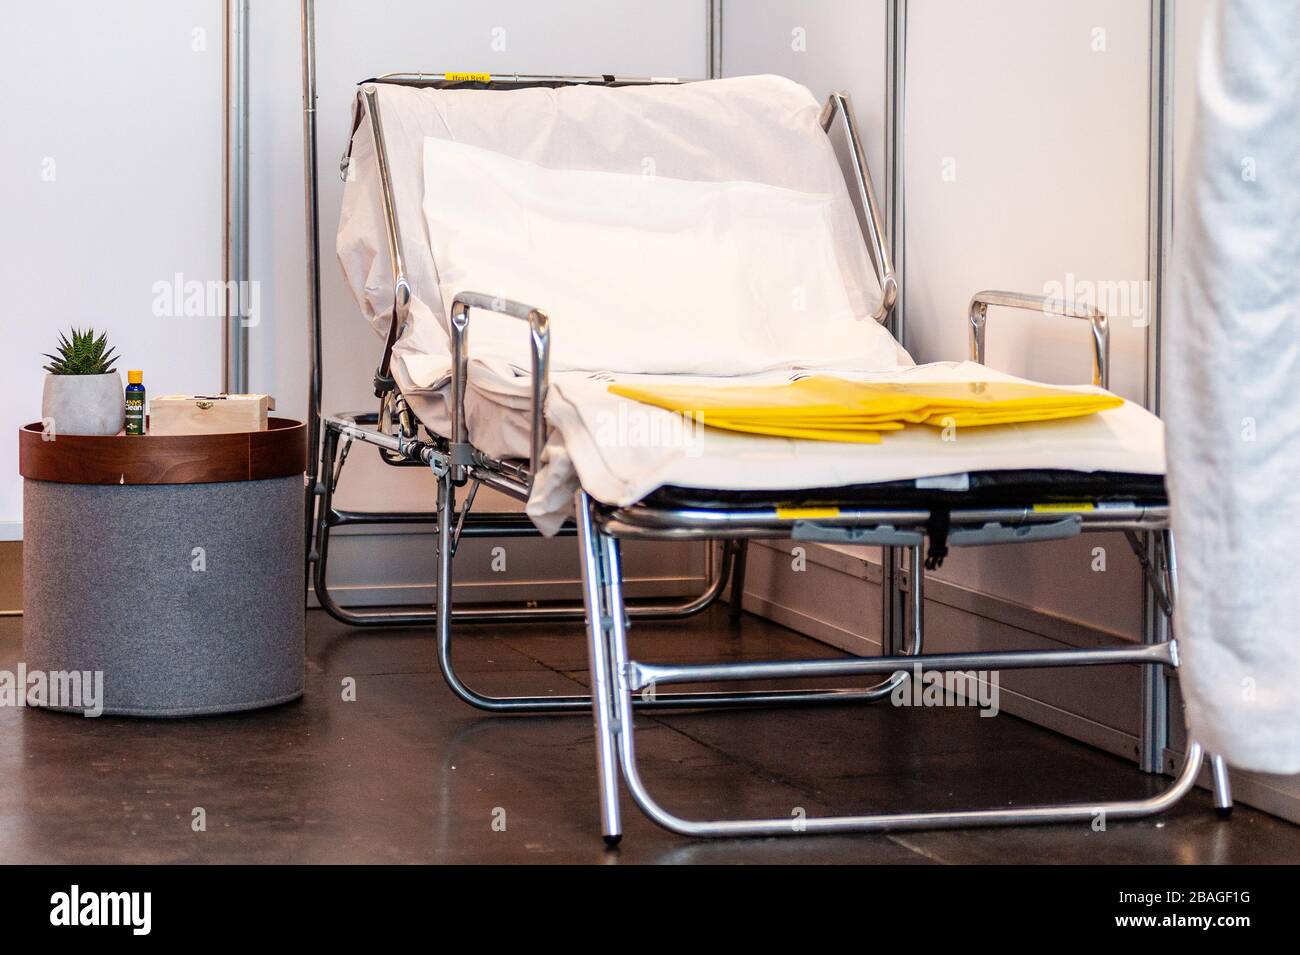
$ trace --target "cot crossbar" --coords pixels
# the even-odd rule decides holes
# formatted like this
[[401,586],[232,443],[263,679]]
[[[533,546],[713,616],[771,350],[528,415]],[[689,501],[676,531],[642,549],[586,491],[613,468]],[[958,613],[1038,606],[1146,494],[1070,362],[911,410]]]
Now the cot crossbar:
[[996,651],[905,656],[777,661],[735,662],[677,665],[630,662],[627,676],[631,689],[637,691],[653,686],[674,684],[880,674],[906,670],[915,676],[930,671],[1026,669],[1127,664],[1152,664],[1177,665],[1176,642],[1169,643],[1080,649]]

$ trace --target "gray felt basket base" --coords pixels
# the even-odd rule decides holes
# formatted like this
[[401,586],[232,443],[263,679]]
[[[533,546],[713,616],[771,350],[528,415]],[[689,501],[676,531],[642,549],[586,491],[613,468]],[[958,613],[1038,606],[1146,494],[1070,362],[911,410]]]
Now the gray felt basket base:
[[[139,709],[105,708],[102,715],[110,716],[143,717],[161,719],[226,714],[272,707],[300,699],[304,691],[299,690],[279,698],[250,701],[238,704],[222,704],[206,707],[179,708],[172,710],[164,710],[155,708]],[[48,712],[85,717],[83,711],[79,708],[55,706],[33,706],[32,709],[39,709]]]
[[298,475],[259,481],[178,485],[85,485],[26,480],[24,486],[24,658],[28,671],[103,671],[103,712],[118,715],[172,717],[240,711],[287,702],[302,695],[304,675],[303,479]]

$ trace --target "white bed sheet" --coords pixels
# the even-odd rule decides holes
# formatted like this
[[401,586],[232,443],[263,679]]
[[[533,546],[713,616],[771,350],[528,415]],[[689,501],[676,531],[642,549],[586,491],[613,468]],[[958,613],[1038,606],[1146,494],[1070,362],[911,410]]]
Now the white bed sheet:
[[[1163,425],[1157,417],[1133,403],[1084,418],[1020,425],[943,430],[920,426],[885,435],[877,446],[751,436],[686,424],[682,416],[608,393],[608,385],[615,380],[642,383],[660,381],[730,384],[788,381],[790,372],[728,378],[570,373],[553,375],[545,409],[550,434],[527,512],[543,533],[553,534],[573,511],[573,495],[580,485],[598,502],[629,506],[663,485],[722,490],[788,490],[824,488],[1011,469],[1039,469],[1164,474],[1165,464]],[[503,365],[487,361],[472,361],[466,413],[472,442],[493,456],[526,458],[529,449],[530,379]],[[874,373],[835,373],[853,379],[922,382],[1021,380],[971,362],[930,364]],[[425,396],[414,400],[418,414],[431,409]],[[1073,390],[1096,391],[1092,386],[1078,386]]]
[[[428,136],[486,149],[548,169],[643,174],[704,182],[747,181],[834,197],[832,229],[841,278],[855,315],[869,316],[880,303],[880,291],[868,259],[851,198],[832,143],[819,127],[821,105],[804,86],[778,76],[749,76],[677,85],[656,84],[608,89],[582,86],[501,91],[419,89],[376,84],[397,213],[412,296],[410,324],[394,349],[392,372],[404,394],[418,395],[435,422],[446,422],[445,404],[438,394],[450,372],[445,309],[423,209],[423,151]],[[374,139],[363,99],[352,144],[337,235],[337,260],[364,316],[382,336],[387,332],[394,297]],[[473,289],[491,294],[513,294],[505,289]]]
[[[910,357],[868,318],[880,299],[839,163],[819,123],[820,105],[804,87],[778,77],[748,77],[670,87],[532,89],[507,92],[418,90],[381,85],[378,92],[413,300],[411,322],[394,350],[394,376],[426,426],[446,435],[449,424],[445,388],[449,362],[445,304],[447,279],[434,263],[431,231],[451,228],[480,242],[492,239],[473,230],[549,215],[566,229],[581,228],[583,238],[559,264],[581,269],[584,249],[610,232],[599,204],[576,202],[552,210],[548,191],[577,178],[611,202],[642,202],[652,186],[657,201],[681,206],[631,217],[664,228],[698,205],[702,194],[725,212],[701,254],[752,247],[757,226],[784,234],[764,217],[756,225],[729,199],[718,206],[719,194],[744,183],[800,193],[826,207],[821,222],[834,261],[797,272],[844,288],[848,312],[863,333],[844,338],[818,308],[800,322],[801,335],[844,343],[843,349],[812,349],[806,369],[834,367],[836,373],[872,380],[963,381],[1008,377],[971,363],[912,366]],[[713,489],[794,490],[1017,468],[1164,473],[1163,433],[1158,419],[1130,404],[1089,418],[1046,424],[962,430],[950,441],[940,431],[918,428],[886,436],[880,445],[856,445],[759,437],[685,426],[675,414],[609,394],[611,381],[652,382],[655,376],[565,370],[558,360],[545,407],[550,434],[527,512],[544,532],[552,533],[571,512],[578,484],[603,503],[630,505],[664,484]],[[354,145],[338,234],[339,261],[364,313],[381,333],[386,330],[393,296],[372,138],[364,115]],[[471,314],[471,364],[467,411],[470,438],[482,451],[497,457],[527,457],[530,383],[520,354],[494,354],[487,331],[491,316]],[[512,177],[536,183],[510,193],[519,207],[491,217],[448,200],[424,209],[425,191],[479,176],[492,197],[504,188],[474,156],[490,149]],[[725,378],[672,375],[670,381],[710,381],[733,384],[790,380],[795,368],[768,371],[773,354],[795,366],[805,344],[783,341],[740,364],[693,366]],[[570,367],[643,368],[635,339],[620,334],[620,325],[645,313],[633,302],[611,315],[603,346],[613,357]],[[451,159],[433,170],[440,182],[430,184],[422,167],[429,139],[435,140],[432,155]],[[770,293],[750,297],[778,317],[788,311],[788,302]],[[498,287],[468,290],[523,299],[503,272]],[[443,248],[448,270],[482,262]],[[504,266],[524,255],[549,251],[536,243],[513,249]],[[663,266],[665,284],[690,269]],[[627,178],[658,177],[664,189]],[[671,354],[656,364],[681,371]],[[518,323],[502,332],[527,339]]]
[[[548,168],[478,147],[428,136],[425,141],[424,210],[444,303],[466,289],[512,298],[543,310],[550,318],[551,371],[609,371],[641,374],[740,375],[797,367],[884,368],[900,364],[898,346],[883,327],[855,309],[846,291],[834,244],[835,196],[744,181],[696,181],[657,175]],[[473,353],[529,368],[528,337],[518,320],[476,308],[470,315]]]

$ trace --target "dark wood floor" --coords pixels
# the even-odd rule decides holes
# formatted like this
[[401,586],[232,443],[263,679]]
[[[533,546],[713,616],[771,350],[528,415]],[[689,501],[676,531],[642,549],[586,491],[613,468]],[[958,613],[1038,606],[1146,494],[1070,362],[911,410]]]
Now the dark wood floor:
[[[440,679],[427,631],[349,631],[318,611],[309,614],[307,693],[302,701],[259,713],[176,721],[96,719],[0,707],[0,862],[689,862],[914,863],[1015,862],[1192,863],[1292,862],[1300,858],[1300,828],[1239,806],[1230,822],[1219,821],[1201,790],[1163,818],[1110,825],[1104,833],[1083,826],[712,842],[686,840],[658,829],[624,799],[626,837],[618,852],[605,851],[597,827],[590,718],[487,717],[457,702]],[[822,813],[1138,796],[1161,785],[1127,763],[1005,715],[983,720],[973,710],[867,707],[778,712],[690,713],[644,717],[637,737],[643,774],[667,807],[684,815]],[[466,629],[457,646],[465,678],[487,693],[572,693],[586,682],[584,645],[577,627]],[[633,652],[645,659],[828,655],[827,648],[752,616],[734,629],[719,608],[685,625],[637,625]],[[20,621],[0,618],[0,668],[21,660]],[[356,702],[344,702],[341,685],[348,676],[356,680]],[[206,811],[207,831],[190,829],[195,807]]]

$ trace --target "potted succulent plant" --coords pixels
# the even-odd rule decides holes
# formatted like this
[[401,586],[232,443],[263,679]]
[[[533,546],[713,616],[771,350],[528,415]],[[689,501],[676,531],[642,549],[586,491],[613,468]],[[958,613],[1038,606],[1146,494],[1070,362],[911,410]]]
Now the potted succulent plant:
[[57,355],[45,354],[52,362],[44,367],[47,372],[43,388],[42,416],[47,428],[57,433],[88,435],[115,435],[122,429],[124,420],[124,394],[120,376],[114,369],[114,349],[108,348],[106,334],[96,335],[95,331],[71,329],[71,338],[61,332]]

